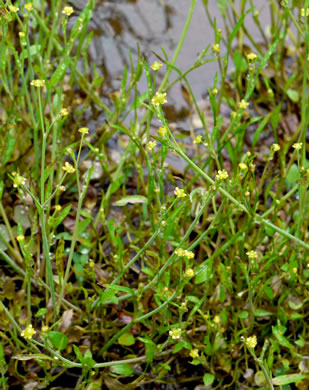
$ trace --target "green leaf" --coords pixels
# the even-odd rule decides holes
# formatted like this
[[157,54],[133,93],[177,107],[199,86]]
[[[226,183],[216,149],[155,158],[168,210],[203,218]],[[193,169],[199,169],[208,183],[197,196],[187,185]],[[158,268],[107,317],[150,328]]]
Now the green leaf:
[[82,362],[83,358],[83,357],[79,349],[76,345],[73,344],[73,348],[76,355],[80,362]]
[[56,69],[51,77],[49,82],[49,86],[50,88],[54,88],[57,84],[64,76],[70,64],[71,60],[71,58],[67,57],[69,58],[66,58],[65,62],[60,64]]
[[296,103],[298,102],[300,97],[297,91],[296,90],[288,89],[287,92],[288,97],[294,102]]
[[124,206],[128,204],[128,203],[132,204],[141,203],[146,204],[148,203],[148,199],[144,196],[136,195],[131,195],[133,196],[128,196],[121,199],[113,203],[114,206]]
[[238,73],[242,73],[246,72],[248,68],[248,64],[246,60],[238,50],[237,49],[234,53],[234,54],[233,58],[237,74]]
[[134,372],[132,368],[129,364],[116,364],[118,365],[113,365],[110,367],[110,371],[115,374],[129,376],[133,374]]
[[41,46],[42,45],[34,44],[36,45],[31,45],[29,48],[29,52],[28,51],[28,49],[26,48],[22,51],[21,58],[23,60],[27,58],[28,58],[28,52],[29,53],[31,58],[35,55],[38,54],[40,54]]
[[299,169],[298,168],[296,164],[293,164],[290,168],[286,177],[286,181],[290,184],[294,184],[300,177]]
[[277,386],[286,385],[292,383],[294,383],[300,381],[305,378],[305,375],[299,374],[290,374],[288,375],[284,375],[278,376],[272,379],[272,381],[273,385]]
[[55,218],[55,223],[54,221],[53,227],[56,228],[66,217],[69,214],[72,207],[72,204],[70,204],[62,210],[58,216],[58,217]]
[[7,134],[6,139],[6,145],[3,156],[2,165],[3,166],[9,161],[13,153],[15,147],[16,141],[16,135],[14,129],[10,129]]
[[244,319],[248,318],[248,311],[244,311],[238,314],[238,316],[239,318]]
[[105,302],[110,300],[114,303],[116,304],[118,303],[118,299],[115,295],[116,293],[117,292],[110,289],[109,289],[102,293],[101,292],[100,299],[101,300],[99,300],[101,304],[105,303]]
[[134,336],[130,333],[125,333],[119,337],[118,340],[119,344],[121,345],[130,346],[135,344],[135,340]]
[[0,201],[2,198],[4,186],[4,183],[2,179],[0,182]]
[[205,375],[204,373],[203,380],[205,386],[209,386],[214,382],[215,378],[215,376],[211,374],[207,373]]
[[47,308],[42,308],[40,309],[39,309],[35,315],[35,317],[40,317],[44,316],[47,312],[48,311]]
[[49,331],[48,336],[50,341],[54,348],[61,351],[61,350],[65,349],[68,343],[68,339],[66,335],[60,332],[56,331]]

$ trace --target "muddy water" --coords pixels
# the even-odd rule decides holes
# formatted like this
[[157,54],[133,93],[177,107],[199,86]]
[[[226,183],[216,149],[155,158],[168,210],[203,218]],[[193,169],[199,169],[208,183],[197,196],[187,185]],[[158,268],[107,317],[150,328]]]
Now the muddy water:
[[[111,90],[117,89],[121,81],[124,65],[129,63],[128,53],[130,49],[136,61],[137,43],[150,64],[157,59],[152,52],[162,55],[161,46],[165,49],[170,59],[171,58],[183,29],[191,2],[186,0],[98,0],[91,27],[96,33],[90,48],[90,53],[92,58],[106,78],[106,87]],[[213,30],[208,21],[202,0],[198,0],[196,6],[189,30],[176,65],[183,71],[191,67],[200,52],[215,41]],[[211,62],[191,73],[188,78],[195,95],[198,100],[207,92],[207,88],[212,87],[215,74],[218,70],[217,62]],[[255,0],[254,4],[261,13],[261,19],[263,27],[269,24],[268,1],[264,0]],[[217,0],[208,0],[211,17],[217,19],[217,27],[225,31]],[[169,94],[169,102],[179,107],[184,104],[178,84]],[[256,40],[261,39],[260,34],[249,15],[246,20],[246,26]],[[82,8],[87,0],[78,0],[74,2],[74,8]],[[140,87],[141,91],[147,87],[144,79]],[[171,80],[174,76],[172,73]]]

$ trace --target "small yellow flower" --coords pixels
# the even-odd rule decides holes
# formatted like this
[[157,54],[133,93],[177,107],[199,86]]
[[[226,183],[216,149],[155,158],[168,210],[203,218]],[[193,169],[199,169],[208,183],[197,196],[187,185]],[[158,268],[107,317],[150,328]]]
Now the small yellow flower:
[[246,164],[244,163],[239,163],[239,168],[242,170],[246,170],[248,168]]
[[256,61],[257,55],[254,53],[250,53],[246,55],[247,59],[249,62],[253,62],[255,59]]
[[69,6],[65,6],[62,11],[62,13],[68,16],[70,16],[74,11],[73,7]]
[[175,250],[175,253],[180,257],[184,256],[184,249],[180,248],[179,248]]
[[178,198],[182,198],[187,196],[184,190],[177,187],[176,187],[174,191],[175,196]]
[[247,102],[243,99],[242,98],[241,103],[240,101],[238,105],[240,109],[246,109],[248,107],[249,103]]
[[67,189],[66,188],[64,185],[62,185],[58,187],[59,190],[63,192]]
[[214,52],[216,53],[220,53],[220,45],[216,43],[212,46]]
[[193,349],[191,350],[189,355],[194,359],[198,357],[199,356],[199,352],[198,349],[194,348],[196,349]]
[[39,88],[45,86],[45,80],[40,80],[36,79],[38,80],[32,80],[30,84],[35,87]]
[[24,38],[25,37],[25,33],[23,32],[19,32],[19,36],[20,38]]
[[158,106],[163,104],[167,102],[166,97],[166,93],[164,93],[156,92],[155,96],[152,98],[151,102],[154,106]]
[[216,315],[213,320],[215,322],[213,323],[220,324],[221,320],[220,321],[220,316],[218,315]]
[[25,338],[26,339],[31,340],[33,336],[36,332],[33,328],[31,324],[29,325],[21,332],[21,336]]
[[256,335],[249,337],[245,339],[246,343],[248,347],[254,349],[256,347],[257,343],[257,339]]
[[295,143],[294,142],[293,147],[295,150],[300,150],[301,149],[303,144],[301,143]]
[[280,145],[275,143],[275,144],[272,145],[271,148],[273,152],[276,152],[280,150]]
[[193,144],[198,144],[202,143],[202,137],[203,136],[199,135],[195,137],[193,141]]
[[217,88],[213,88],[212,90],[212,94],[215,95],[217,95],[218,91],[218,89]]
[[87,127],[83,127],[78,130],[81,134],[85,135],[89,133],[89,129]]
[[195,274],[193,269],[192,268],[188,268],[190,269],[187,269],[185,273],[185,277],[192,278],[194,275]]
[[149,151],[153,150],[154,148],[157,144],[157,142],[155,141],[149,141],[146,146],[146,149]]
[[68,110],[66,108],[62,108],[60,111],[60,116],[63,117],[70,115],[69,114]]
[[294,267],[292,270],[293,273],[297,274],[297,267]]
[[247,252],[246,253],[248,257],[248,258],[252,260],[257,259],[257,252],[253,250]]
[[232,119],[236,118],[237,114],[235,111],[232,111],[231,113],[231,117]]
[[33,4],[30,2],[29,2],[24,5],[24,6],[27,11],[30,12],[33,10]]
[[161,137],[165,137],[168,132],[168,128],[165,126],[161,126],[158,130],[158,132]]
[[25,185],[26,181],[26,179],[22,176],[18,174],[15,173],[13,182],[13,187],[15,187],[15,188],[21,185]]
[[181,334],[181,328],[175,328],[169,331],[169,336],[173,339],[175,340],[180,338]]
[[309,8],[306,8],[306,11],[303,7],[301,10],[301,15],[302,17],[309,16]]
[[229,177],[227,172],[224,168],[223,170],[218,170],[217,175],[216,173],[215,179],[218,181],[227,179]]
[[160,62],[156,61],[151,65],[151,69],[153,69],[155,71],[159,70],[162,66],[163,66]]
[[49,331],[49,327],[46,325],[44,326],[42,326],[41,330],[43,333],[47,333]]
[[95,264],[93,260],[91,258],[89,261],[89,267],[93,268]]
[[18,242],[20,242],[24,241],[25,238],[24,235],[18,235],[16,238]]
[[58,205],[54,205],[56,206],[54,207],[57,212],[61,211],[62,208],[61,205],[57,204]]
[[[61,168],[68,173],[73,173],[75,172],[75,168],[70,164],[71,163],[65,162],[64,166]],[[59,188],[60,190],[60,187]]]
[[184,252],[183,256],[189,259],[190,259],[194,258],[194,254],[193,252],[188,250],[184,250]]
[[11,13],[12,12],[18,12],[19,10],[19,8],[12,5],[9,5],[8,7]]

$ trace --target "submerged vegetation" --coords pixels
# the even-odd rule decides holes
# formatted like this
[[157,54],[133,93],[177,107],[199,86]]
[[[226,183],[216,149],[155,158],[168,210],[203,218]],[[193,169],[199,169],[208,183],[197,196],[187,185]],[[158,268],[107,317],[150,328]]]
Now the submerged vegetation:
[[[0,384],[2,389],[201,389],[309,389],[308,300],[309,271],[308,122],[309,1],[268,1],[272,25],[266,30],[254,1],[217,1],[223,20],[221,27],[209,11],[207,0],[201,0],[205,10],[205,22],[213,25],[213,43],[192,60],[192,67],[183,73],[175,64],[185,39],[197,1],[191,0],[182,34],[172,59],[164,52],[156,53],[157,61],[150,65],[139,50],[137,60],[128,52],[130,66],[124,68],[120,89],[112,92],[105,89],[104,71],[91,61],[88,48],[95,32],[87,27],[95,11],[95,2],[91,0],[81,12],[59,0],[0,2],[1,135],[0,220]],[[187,77],[189,73],[212,61],[217,61],[219,71],[208,91],[204,108],[198,103]],[[181,127],[168,116],[169,90],[174,85],[179,85],[187,106]],[[255,23],[261,39],[255,40],[248,30],[248,23]],[[144,74],[148,88],[141,90]]]

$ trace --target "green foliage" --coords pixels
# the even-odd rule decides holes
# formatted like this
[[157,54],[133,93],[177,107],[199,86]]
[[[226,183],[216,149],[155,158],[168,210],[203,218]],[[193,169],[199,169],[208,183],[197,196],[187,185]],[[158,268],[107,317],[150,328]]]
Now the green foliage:
[[[148,64],[140,48],[129,53],[115,89],[107,71],[92,61],[90,46],[96,35],[89,23],[95,13],[94,2],[89,0],[84,10],[63,8],[63,1],[18,3],[19,12],[6,2],[0,4],[1,133],[0,146],[0,256],[2,261],[0,284],[0,386],[4,389],[32,384],[34,379],[38,388],[53,387],[55,379],[64,381],[74,368],[78,376],[77,389],[161,386],[173,383],[190,387],[224,388],[229,383],[273,389],[273,386],[305,388],[308,384],[306,354],[309,270],[308,265],[309,249],[308,238],[309,212],[307,143],[308,115],[308,19],[302,17],[298,3],[291,9],[270,4],[272,25],[268,35],[253,1],[234,2],[227,0],[216,2],[223,20],[214,18],[206,0],[202,2],[209,25],[214,28],[214,42],[205,48],[187,70],[179,65],[178,54],[184,45],[197,0],[192,0],[179,42],[172,57],[164,49],[155,55],[159,64]],[[212,85],[204,85],[208,95],[200,105],[190,81],[190,72],[213,61],[219,63]],[[181,89],[185,107],[181,112],[171,104],[175,85]],[[256,40],[248,31],[252,19],[262,36]]]

